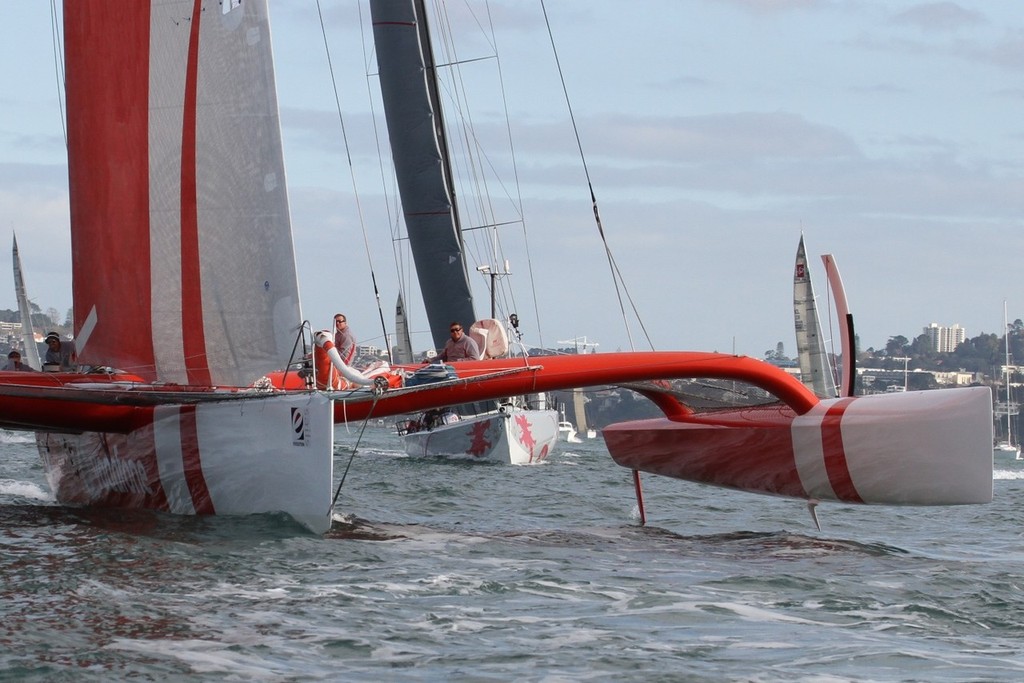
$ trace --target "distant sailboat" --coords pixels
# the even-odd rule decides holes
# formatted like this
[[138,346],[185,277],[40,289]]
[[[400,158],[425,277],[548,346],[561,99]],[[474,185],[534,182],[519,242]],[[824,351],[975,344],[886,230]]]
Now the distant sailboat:
[[558,424],[558,429],[559,435],[569,443],[581,443],[581,440],[578,436],[578,432],[571,422],[566,419],[564,409],[560,413],[561,418]]
[[405,306],[402,294],[399,293],[396,305],[396,332],[394,361],[397,363],[411,363],[413,360],[413,353]]
[[798,357],[802,381],[820,398],[833,398],[837,396],[835,379],[822,336],[819,316],[806,257],[803,235],[801,235],[797,252],[794,273],[794,314]]
[[586,414],[586,404],[587,400],[581,388],[575,388],[573,391],[573,398],[574,412],[576,420],[576,427],[579,434],[584,434],[587,438],[592,439],[596,437],[596,431],[589,426]]
[[994,449],[994,457],[1002,461],[1022,459],[1020,445],[1014,440],[1013,431],[1014,418],[1019,414],[1019,405],[1013,402],[1011,396],[1010,371],[1009,330],[1006,303],[1004,299],[1004,337],[1005,357],[1003,369],[1003,387],[1005,400],[996,402],[994,413],[997,419],[1005,417],[1006,423],[1005,439],[995,444]]
[[[495,278],[508,274],[507,261],[501,274],[496,261],[476,269],[490,277],[491,318],[477,321],[474,310],[459,203],[455,199],[455,183],[425,5],[421,0],[402,2],[371,0],[370,6],[382,99],[408,237],[435,349],[444,349],[451,323],[458,322],[477,343],[484,359],[508,356],[508,335],[502,322],[495,319]],[[558,412],[544,409],[543,397],[539,396],[528,405],[518,397],[502,400],[493,411],[481,406],[468,406],[461,415],[458,410],[430,411],[400,426],[404,449],[410,455],[467,458],[523,464],[546,460],[558,437]],[[435,369],[443,378],[444,368]]]
[[32,322],[30,305],[28,300],[16,237],[13,237],[13,270],[16,296],[22,328],[23,343],[22,362],[35,370],[42,369],[41,360],[39,355]]

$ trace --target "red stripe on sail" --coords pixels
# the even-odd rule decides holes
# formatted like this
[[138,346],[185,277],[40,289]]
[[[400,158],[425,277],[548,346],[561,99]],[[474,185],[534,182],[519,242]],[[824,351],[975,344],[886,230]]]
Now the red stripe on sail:
[[184,359],[188,380],[192,384],[211,385],[211,379],[206,354],[199,249],[196,164],[198,63],[199,59],[199,40],[202,5],[201,0],[195,0],[191,22],[186,73],[182,130],[181,177],[181,294]]
[[144,429],[138,429],[131,435],[140,441],[144,441],[144,445],[138,448],[143,455],[140,459],[145,467],[147,480],[151,491],[144,503],[131,507],[143,507],[166,511],[170,510],[169,504],[160,474],[156,446],[154,417],[151,410],[148,426]]
[[182,406],[179,413],[181,452],[182,456],[184,477],[188,487],[196,514],[216,514],[202,468],[196,417],[196,406]]
[[821,429],[825,468],[831,485],[838,499],[847,502],[864,503],[856,489],[849,470],[841,433],[841,420],[847,408],[854,399],[849,398],[838,402],[829,408],[822,421]]
[[[148,380],[156,379],[153,344],[147,323],[152,319],[151,289],[149,131],[150,2],[89,2],[66,0],[63,7],[65,46],[69,186],[75,334],[79,338],[78,359],[81,363],[118,367]],[[80,333],[92,313],[96,324],[87,338]]]

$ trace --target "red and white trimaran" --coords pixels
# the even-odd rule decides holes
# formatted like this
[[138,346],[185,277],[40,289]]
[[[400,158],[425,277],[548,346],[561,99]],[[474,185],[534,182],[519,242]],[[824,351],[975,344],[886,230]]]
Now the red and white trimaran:
[[[746,357],[698,352],[618,353],[454,363],[459,378],[427,386],[402,387],[404,368],[392,368],[374,384],[349,391],[319,390],[278,371],[303,356],[303,329],[286,192],[266,1],[92,2],[66,0],[63,7],[67,101],[75,338],[83,373],[0,373],[0,427],[35,431],[49,480],[59,502],[94,506],[148,508],[186,514],[246,514],[282,511],[320,533],[332,524],[333,423],[422,411],[429,408],[590,385],[629,384],[660,406],[664,418],[606,426],[603,434],[614,461],[633,470],[750,491],[824,501],[921,505],[985,503],[992,495],[992,406],[987,387],[822,400],[779,368]],[[667,380],[716,377],[756,385],[778,399],[767,405],[696,413]]]

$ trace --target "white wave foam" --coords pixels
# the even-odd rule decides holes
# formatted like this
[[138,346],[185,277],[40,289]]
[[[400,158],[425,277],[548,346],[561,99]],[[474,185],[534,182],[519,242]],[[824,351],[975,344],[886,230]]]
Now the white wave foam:
[[51,493],[47,490],[34,483],[7,479],[0,479],[0,495],[18,496],[32,499],[52,502],[54,499]]
[[34,439],[32,433],[24,432],[13,432],[6,430],[0,430],[0,443],[6,444],[27,443],[32,443]]

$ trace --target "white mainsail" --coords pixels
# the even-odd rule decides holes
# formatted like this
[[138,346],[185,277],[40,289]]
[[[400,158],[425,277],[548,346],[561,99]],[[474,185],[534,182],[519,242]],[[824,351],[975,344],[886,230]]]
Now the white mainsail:
[[23,342],[24,350],[22,354],[22,362],[35,370],[40,370],[42,367],[31,318],[31,312],[21,264],[16,236],[13,237],[13,266],[15,289],[22,329]]
[[836,394],[835,380],[822,337],[820,322],[806,257],[803,236],[801,235],[796,257],[794,276],[794,313],[797,349],[802,381],[820,398],[834,398]]

